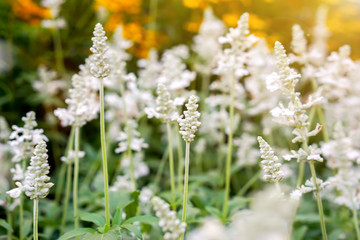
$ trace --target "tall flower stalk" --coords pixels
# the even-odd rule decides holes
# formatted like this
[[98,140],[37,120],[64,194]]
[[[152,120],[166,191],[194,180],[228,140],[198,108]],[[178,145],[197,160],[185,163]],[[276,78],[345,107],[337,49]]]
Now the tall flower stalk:
[[[21,119],[25,122],[23,127],[14,126],[12,127],[14,131],[10,134],[9,139],[10,139],[9,143],[11,147],[13,153],[12,162],[21,162],[21,167],[22,176],[14,176],[13,180],[18,181],[23,180],[23,173],[25,172],[27,164],[27,160],[31,157],[32,152],[36,144],[38,144],[42,140],[48,141],[47,137],[43,133],[43,129],[34,129],[37,125],[35,114],[36,112],[30,111]],[[19,188],[16,188],[10,191],[9,190],[9,195],[16,198],[18,197],[20,198],[19,215],[19,236],[20,240],[23,239],[24,210],[24,197]],[[20,194],[15,197],[13,194],[15,192]]]
[[75,129],[75,144],[74,146],[75,150],[74,169],[74,176],[73,185],[74,183],[73,192],[73,196],[74,216],[75,218],[74,223],[75,228],[76,230],[79,226],[78,207],[78,189],[79,169],[79,142],[80,144],[79,135],[79,129],[78,125]]
[[274,121],[286,125],[294,127],[293,133],[295,136],[292,140],[293,143],[299,142],[302,143],[302,147],[297,151],[292,151],[291,155],[283,156],[287,160],[295,158],[300,162],[299,171],[298,185],[300,185],[303,177],[304,167],[305,162],[309,163],[312,176],[312,181],[315,188],[314,190],[317,201],[318,208],[323,239],[327,239],[323,208],[320,193],[320,188],[316,174],[314,163],[316,161],[322,162],[323,160],[320,156],[319,152],[322,152],[315,146],[308,146],[308,141],[309,137],[314,136],[320,132],[322,128],[322,126],[318,124],[314,130],[310,131],[308,130],[309,122],[309,118],[306,114],[306,110],[320,101],[321,101],[321,97],[315,99],[309,98],[309,101],[305,104],[302,103],[300,99],[300,93],[295,91],[295,87],[301,76],[293,69],[289,67],[290,62],[287,56],[284,48],[280,42],[275,42],[275,54],[278,71],[271,74],[267,79],[267,88],[271,91],[280,90],[289,100],[288,105],[284,107],[283,103],[279,103],[278,107],[274,108],[271,112]]
[[175,183],[174,164],[172,139],[171,128],[171,123],[178,118],[178,114],[176,110],[176,107],[167,88],[163,83],[159,83],[157,89],[156,108],[154,109],[147,108],[146,111],[149,117],[154,116],[159,119],[166,124],[168,141],[169,165],[170,175],[170,179],[171,191],[172,201],[171,205],[174,210],[175,208],[176,197],[175,192]]
[[33,201],[33,239],[38,240],[38,202],[40,198],[44,198],[48,195],[50,188],[54,185],[50,181],[49,183],[50,177],[48,177],[50,167],[48,163],[47,147],[45,141],[41,140],[36,146],[32,158],[31,156],[30,165],[27,169],[23,182],[16,182],[17,188],[11,190],[7,193],[12,197],[17,198],[22,192]]
[[225,36],[219,38],[219,43],[229,45],[230,47],[224,49],[221,54],[218,60],[217,66],[214,70],[214,73],[221,76],[221,85],[229,95],[230,99],[228,100],[229,104],[229,129],[227,143],[227,150],[225,172],[225,190],[223,208],[223,219],[226,219],[228,212],[228,202],[230,191],[231,164],[233,145],[234,123],[235,92],[235,87],[238,80],[249,74],[248,70],[246,68],[246,63],[248,55],[247,53],[259,39],[253,35],[249,35],[249,13],[244,13],[239,20],[236,28],[231,28]]
[[105,230],[108,230],[110,227],[110,212],[109,191],[108,168],[107,164],[106,143],[105,131],[104,108],[104,85],[103,80],[109,75],[110,69],[106,55],[106,51],[107,51],[105,31],[100,23],[97,23],[93,32],[94,36],[92,39],[93,45],[90,49],[93,53],[91,60],[90,71],[93,76],[100,80],[100,125],[101,145],[103,165],[104,185],[105,205],[105,209],[106,223]]
[[[188,103],[185,105],[188,111],[184,111],[184,116],[179,117],[178,121],[180,128],[180,133],[186,143],[185,163],[184,184],[183,206],[182,217],[182,222],[186,223],[186,213],[188,193],[189,168],[190,158],[190,143],[194,140],[196,131],[197,131],[201,124],[198,120],[201,114],[197,111],[198,105],[198,98],[192,94],[189,99]],[[185,237],[182,235],[182,239]]]

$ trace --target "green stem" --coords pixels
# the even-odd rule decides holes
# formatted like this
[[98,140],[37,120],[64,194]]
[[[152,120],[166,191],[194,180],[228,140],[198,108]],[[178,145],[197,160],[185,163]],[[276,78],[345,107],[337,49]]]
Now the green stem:
[[352,209],[353,215],[353,219],[356,232],[357,240],[360,240],[360,234],[359,225],[357,213],[357,209],[355,207]]
[[328,134],[325,120],[323,112],[321,107],[320,106],[316,106],[318,107],[316,108],[319,119],[320,124],[323,126],[322,131],[324,141],[327,142],[329,141],[329,137]]
[[[12,213],[9,209],[6,211],[7,217],[7,221],[9,225],[13,227],[12,214]],[[12,231],[8,230],[8,240],[12,240]],[[9,197],[8,203],[11,204],[11,201]]]
[[178,144],[177,144],[178,162],[178,184],[179,192],[181,192],[183,191],[183,187],[182,183],[183,179],[183,167],[184,169],[183,162],[183,153],[182,140],[179,132],[179,128],[178,124],[175,124],[176,129],[175,130],[177,134],[177,138]]
[[[24,205],[24,197],[23,193],[20,194],[20,198],[19,215],[19,239],[22,240],[23,238],[23,233],[24,215],[23,211]],[[23,159],[22,165],[22,169],[24,173],[25,172],[26,166],[26,159]]]
[[203,105],[205,110],[206,104],[204,104],[205,100],[205,98],[208,96],[209,92],[209,87],[211,74],[210,73],[208,74],[202,74],[202,87],[201,85],[202,98],[203,102],[202,107]]
[[[58,183],[56,187],[55,197],[55,201],[58,203],[60,203],[60,201],[62,193],[66,170],[66,164],[62,164],[60,170]],[[68,142],[66,149],[66,154],[68,157],[69,151],[73,149],[73,143],[74,139],[75,127],[72,127],[71,130],[69,137]]]
[[172,200],[172,207],[174,211],[175,209],[175,205],[176,201],[175,194],[175,187],[174,170],[174,166],[173,153],[172,140],[171,127],[169,122],[166,123],[167,128],[168,140],[169,161],[170,175],[171,190]]
[[243,196],[248,189],[258,180],[260,175],[262,171],[262,169],[261,169],[251,178],[250,179],[240,190],[237,195],[239,196]]
[[74,226],[76,230],[79,226],[78,205],[78,188],[79,168],[79,156],[78,158],[79,150],[79,127],[76,127],[75,130],[75,151],[74,170],[74,177],[73,196],[73,200],[74,216],[75,220],[74,221]]
[[198,152],[196,156],[197,169],[197,173],[200,174],[202,173],[202,164],[203,154],[203,150],[202,152]]
[[234,75],[232,78],[232,84],[230,92],[230,96],[231,100],[230,105],[230,116],[229,133],[227,146],[228,146],[226,162],[225,177],[225,193],[224,197],[223,214],[223,220],[225,221],[226,218],[228,213],[228,201],[230,189],[230,176],[232,152],[233,142],[232,137],[233,139],[233,128],[234,108],[234,98],[235,80],[236,80]]
[[37,198],[33,200],[33,238],[34,240],[38,240],[38,204],[39,198],[38,200]]
[[327,240],[326,226],[325,223],[324,214],[323,209],[322,202],[320,194],[320,190],[318,184],[317,185],[316,173],[313,160],[312,162],[311,160],[309,163],[312,176],[314,184],[316,188],[316,192],[315,193],[317,200],[318,209],[320,218],[320,222],[323,239],[323,240]]
[[72,167],[72,163],[68,163],[67,167],[67,171],[66,188],[64,204],[63,214],[61,223],[60,234],[61,235],[64,233],[66,221],[68,208],[70,195],[71,185]]
[[[182,218],[182,222],[186,222],[186,209],[187,205],[188,189],[189,170],[190,152],[190,142],[186,142],[186,148],[185,163],[185,167],[184,184],[184,188],[183,205]],[[183,234],[181,239],[184,239],[184,234]]]
[[109,189],[108,176],[107,158],[106,151],[106,143],[105,130],[104,109],[104,87],[103,80],[104,79],[100,78],[100,124],[101,144],[102,153],[103,165],[104,185],[105,204],[105,208],[106,222],[105,228],[107,231],[110,227],[110,209],[109,196],[109,192],[108,187]]
[[135,175],[134,163],[133,158],[131,146],[131,140],[132,142],[131,135],[131,130],[128,123],[127,105],[126,104],[124,87],[122,84],[120,87],[124,107],[124,112],[125,126],[127,134],[127,140],[128,144],[127,149],[127,154],[129,159],[130,165],[130,176],[134,186],[135,191],[137,189],[137,185]]
[[168,159],[169,152],[169,148],[167,147],[165,151],[165,153],[164,153],[159,166],[158,171],[155,178],[154,182],[154,186],[158,189],[159,188],[158,184],[159,186],[160,179],[162,175],[164,168],[167,157]]
[[62,74],[64,74],[65,73],[63,59],[63,54],[61,42],[60,32],[58,28],[56,27],[53,32],[54,45],[55,53],[55,58],[57,71]]
[[151,15],[153,19],[152,24],[152,30],[154,30],[154,32],[157,28],[157,16],[158,4],[158,0],[150,0],[150,17]]
[[305,162],[301,161],[299,165],[299,169],[297,182],[297,186],[300,187],[300,185],[301,185],[303,181],[304,173]]

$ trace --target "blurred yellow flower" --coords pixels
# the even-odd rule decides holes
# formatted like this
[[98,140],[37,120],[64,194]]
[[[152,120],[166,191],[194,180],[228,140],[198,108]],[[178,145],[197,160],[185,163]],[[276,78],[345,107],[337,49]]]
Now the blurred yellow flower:
[[200,27],[201,22],[187,22],[185,25],[185,29],[190,32],[198,32],[198,31]]
[[97,4],[104,7],[110,11],[113,12],[124,12],[128,13],[135,14],[139,13],[141,9],[141,0],[96,0],[96,4]]
[[238,21],[240,17],[240,14],[236,13],[227,13],[222,16],[222,21],[228,26],[234,27],[236,26]]
[[183,5],[186,7],[196,9],[194,8],[198,8],[205,9],[208,4],[206,0],[183,0]]
[[11,2],[13,11],[15,16],[30,23],[31,24],[35,25],[40,24],[41,20],[43,19],[50,18],[51,16],[50,10],[46,8],[43,8],[38,5],[31,0],[15,0]]
[[250,28],[255,30],[264,29],[266,26],[266,22],[260,18],[256,15],[254,14],[250,14],[249,18],[249,22]]

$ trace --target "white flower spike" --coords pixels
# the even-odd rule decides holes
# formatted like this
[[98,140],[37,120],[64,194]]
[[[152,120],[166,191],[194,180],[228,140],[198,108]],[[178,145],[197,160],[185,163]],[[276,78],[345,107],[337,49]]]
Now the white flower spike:
[[188,110],[183,112],[185,116],[180,116],[182,117],[178,118],[178,122],[180,127],[180,133],[182,136],[185,142],[191,142],[194,140],[196,131],[197,131],[201,124],[202,123],[197,120],[200,116],[200,114],[197,110],[198,106],[197,101],[198,103],[198,99],[196,96],[192,95],[189,99],[188,103],[185,105],[187,109]]

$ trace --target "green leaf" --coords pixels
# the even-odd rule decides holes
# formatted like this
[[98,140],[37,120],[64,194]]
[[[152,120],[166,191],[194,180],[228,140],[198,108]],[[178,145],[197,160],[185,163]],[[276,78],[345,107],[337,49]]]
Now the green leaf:
[[84,213],[80,214],[81,221],[91,222],[95,224],[100,227],[104,226],[106,224],[105,219],[101,216],[97,214],[93,213]]
[[216,217],[221,218],[221,211],[220,213],[219,209],[209,206],[206,206],[205,208],[207,212]]
[[133,191],[135,192],[131,193],[131,197],[133,198],[133,201],[132,201],[125,206],[124,209],[125,212],[127,217],[129,218],[135,216],[137,212],[137,209],[139,204],[139,200],[138,200],[140,193],[139,191]]
[[66,233],[59,238],[58,240],[64,240],[69,239],[73,237],[80,236],[87,233],[92,233],[90,234],[96,233],[96,230],[89,228],[78,228],[80,229],[75,229],[71,231]]
[[13,232],[13,230],[11,226],[3,219],[0,219],[0,226],[1,226],[7,230],[11,232]]
[[107,232],[105,233],[100,233],[96,232],[92,234],[86,234],[81,237],[82,240],[120,240],[122,239],[120,231],[120,230],[119,226],[118,229],[113,228]]
[[125,220],[123,224],[131,224],[135,222],[150,223],[154,223],[158,222],[158,218],[157,218],[153,216],[147,215],[143,215],[145,216],[137,216],[130,218],[126,220]]
[[120,225],[122,222],[122,216],[123,210],[121,208],[117,208],[115,214],[115,215],[112,222],[113,225]]
[[296,240],[303,240],[308,229],[308,227],[307,226],[303,226],[301,227],[294,232],[294,236],[293,239]]
[[129,224],[125,224],[120,227],[127,229],[129,231],[134,233],[139,239],[144,239],[142,238],[142,234],[141,232],[138,228],[137,226]]

